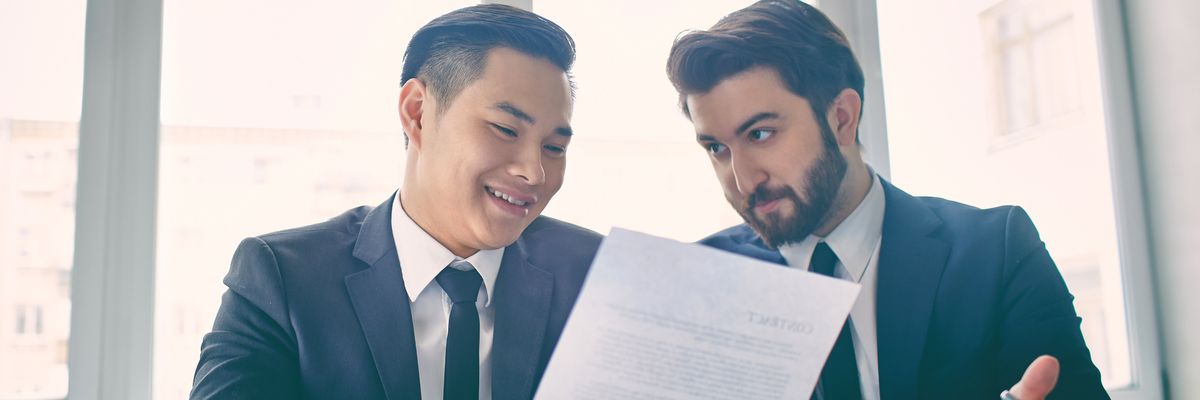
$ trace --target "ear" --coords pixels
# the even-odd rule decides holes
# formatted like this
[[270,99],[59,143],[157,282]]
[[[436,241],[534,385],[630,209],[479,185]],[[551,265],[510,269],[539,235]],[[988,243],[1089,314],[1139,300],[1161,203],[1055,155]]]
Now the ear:
[[862,104],[862,100],[858,93],[853,89],[847,88],[842,90],[830,105],[827,118],[840,146],[847,146],[855,144],[857,140],[857,133]]
[[404,131],[412,145],[420,148],[422,141],[423,118],[426,114],[427,106],[432,106],[432,100],[425,84],[417,78],[410,78],[402,87],[399,99],[399,113]]

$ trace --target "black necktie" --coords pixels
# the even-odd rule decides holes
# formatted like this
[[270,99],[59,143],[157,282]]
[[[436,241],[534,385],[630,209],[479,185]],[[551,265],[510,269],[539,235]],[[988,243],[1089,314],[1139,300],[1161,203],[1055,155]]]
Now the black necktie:
[[[823,399],[827,400],[862,399],[858,370],[852,340],[852,327],[849,317],[842,328],[831,353],[822,370],[818,387]],[[811,261],[811,272],[835,278],[834,271],[838,260],[836,255],[825,242],[820,242],[814,251]]]
[[[435,279],[453,302],[449,318],[445,365],[443,398],[447,400],[478,399],[479,389],[479,357],[480,325],[476,302],[482,279],[478,272],[467,261],[457,261],[444,269]],[[466,267],[466,270],[455,269],[454,266]]]

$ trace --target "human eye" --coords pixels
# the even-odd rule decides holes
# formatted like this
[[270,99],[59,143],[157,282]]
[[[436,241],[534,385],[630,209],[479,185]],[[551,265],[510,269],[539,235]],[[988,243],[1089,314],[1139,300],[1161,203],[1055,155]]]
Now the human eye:
[[707,150],[709,154],[714,156],[719,155],[723,153],[727,150],[727,146],[720,143],[714,142],[709,142],[701,144]]
[[562,146],[550,144],[546,144],[548,145],[543,145],[543,149],[547,152],[553,156],[559,157],[564,156],[566,152],[566,147]]
[[519,135],[515,130],[495,123],[488,123],[500,134],[511,138],[515,138]]
[[755,142],[759,142],[764,141],[771,137],[776,131],[769,129],[755,129],[748,132],[747,136],[750,141]]

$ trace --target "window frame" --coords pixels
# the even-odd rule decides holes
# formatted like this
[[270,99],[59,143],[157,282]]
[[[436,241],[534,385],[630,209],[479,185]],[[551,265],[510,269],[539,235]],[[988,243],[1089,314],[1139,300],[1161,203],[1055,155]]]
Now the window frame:
[[74,253],[71,283],[71,328],[68,357],[68,391],[70,399],[151,399],[155,268],[162,22],[163,0],[88,0],[84,44],[84,74],[79,139]]
[[1095,14],[1097,46],[1099,51],[1101,88],[1109,153],[1109,171],[1112,184],[1124,298],[1129,338],[1131,385],[1107,391],[1114,400],[1135,399],[1164,399],[1163,373],[1158,318],[1155,308],[1152,271],[1155,267],[1151,261],[1142,169],[1134,117],[1133,93],[1130,79],[1128,46],[1126,42],[1124,12],[1120,0],[1091,0]]
[[[1151,262],[1141,159],[1139,154],[1129,67],[1130,60],[1125,32],[1124,11],[1121,0],[1080,0],[1091,2],[1095,16],[1095,29],[1099,58],[1101,92],[1109,152],[1109,170],[1117,231],[1125,316],[1129,342],[1131,385],[1106,391],[1115,400],[1147,400],[1164,398],[1163,376],[1165,372],[1161,359],[1160,334],[1155,304],[1152,271],[1155,267]],[[857,25],[847,24],[830,12],[831,18],[846,30],[853,45],[855,36],[871,35],[878,42],[878,20],[874,12],[876,0],[845,0],[859,10],[872,10],[869,18],[858,18]],[[870,86],[870,76],[881,76],[880,66],[863,60],[873,55],[862,55],[864,49],[855,46]],[[887,157],[867,158],[878,171],[890,171],[889,167],[879,167],[879,162],[887,162]],[[1001,0],[975,0],[983,10],[996,4]],[[869,104],[883,102],[873,97]],[[865,144],[867,132],[862,132]],[[881,139],[886,143],[886,132]],[[888,174],[879,172],[885,179]],[[878,46],[873,49],[878,54]]]
[[[84,80],[80,125],[74,263],[71,273],[71,332],[68,358],[70,398],[74,399],[150,399],[152,394],[155,270],[163,0],[88,0],[86,14]],[[1163,393],[1158,328],[1155,312],[1140,158],[1137,151],[1123,14],[1119,0],[1094,0],[1111,165],[1130,343],[1133,386],[1109,391],[1114,399],[1162,399]],[[868,160],[882,177],[890,177],[885,109],[875,0],[822,1],[821,7],[846,31],[863,67],[869,96],[860,131]],[[533,0],[496,0],[483,3],[503,3],[535,11]]]

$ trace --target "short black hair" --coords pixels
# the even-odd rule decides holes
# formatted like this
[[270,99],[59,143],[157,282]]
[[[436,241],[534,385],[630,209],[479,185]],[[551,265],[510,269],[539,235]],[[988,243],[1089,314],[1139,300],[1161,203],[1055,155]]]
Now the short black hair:
[[827,108],[843,89],[852,88],[863,98],[864,78],[863,73],[843,32],[816,8],[797,0],[762,0],[726,16],[708,30],[687,32],[676,38],[671,50],[667,65],[667,74],[680,96],[680,106],[685,115],[691,117],[686,102],[687,95],[707,93],[720,82],[732,76],[755,67],[765,66],[775,70],[793,93],[808,100],[818,120],[822,121]]
[[414,78],[419,78],[435,95],[440,109],[445,109],[463,88],[480,77],[486,65],[486,56],[490,50],[499,47],[510,48],[533,57],[546,59],[568,74],[575,59],[575,41],[565,30],[550,20],[528,11],[502,4],[481,4],[456,10],[436,18],[418,30],[411,39],[404,56],[401,85]]

